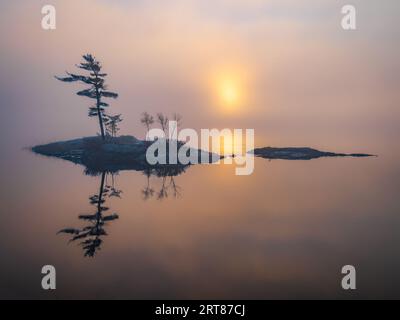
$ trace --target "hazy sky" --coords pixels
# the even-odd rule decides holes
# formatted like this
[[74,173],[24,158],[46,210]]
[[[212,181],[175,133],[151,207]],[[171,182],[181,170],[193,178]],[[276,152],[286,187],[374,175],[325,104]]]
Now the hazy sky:
[[[184,116],[184,126],[196,128],[255,128],[257,145],[305,145],[340,151],[351,147],[353,151],[374,151],[380,144],[396,139],[400,131],[399,110],[400,94],[399,33],[400,3],[395,0],[376,0],[350,1],[357,9],[357,31],[344,31],[341,27],[341,8],[348,1],[290,0],[132,1],[122,0],[0,1],[0,79],[3,145],[12,143],[19,147],[93,134],[97,131],[97,121],[86,116],[90,100],[74,95],[80,85],[59,83],[53,77],[67,70],[73,72],[83,53],[92,52],[103,64],[110,88],[121,96],[111,104],[111,113],[123,113],[122,133],[142,136],[144,131],[139,122],[142,111],[171,113],[178,112]],[[219,77],[234,78],[242,99],[233,110],[222,107],[218,100]],[[57,9],[57,29],[51,32],[41,29],[41,6],[52,3]]]

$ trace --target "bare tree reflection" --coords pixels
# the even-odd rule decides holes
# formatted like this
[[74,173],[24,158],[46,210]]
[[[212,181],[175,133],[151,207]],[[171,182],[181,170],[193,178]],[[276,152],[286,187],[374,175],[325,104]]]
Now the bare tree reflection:
[[180,193],[181,187],[176,184],[174,179],[175,178],[171,176],[170,179],[170,187],[172,188],[173,192],[173,196],[176,198],[181,196],[181,191]]
[[114,185],[114,177],[112,173],[112,186],[105,185],[105,181],[108,173],[104,171],[101,174],[101,180],[98,194],[93,195],[88,198],[91,205],[95,206],[96,210],[95,214],[87,214],[79,215],[79,219],[89,223],[81,229],[70,228],[66,228],[59,231],[58,233],[70,234],[74,236],[70,240],[70,242],[81,240],[80,244],[84,251],[84,256],[89,257],[94,257],[97,251],[101,249],[101,245],[103,241],[102,237],[106,236],[107,234],[104,228],[107,222],[110,222],[119,218],[116,213],[109,215],[105,215],[103,214],[110,209],[104,205],[107,197],[120,196],[121,190],[117,190]]
[[153,169],[149,168],[143,171],[143,172],[146,177],[147,181],[146,187],[141,190],[143,197],[144,200],[148,200],[149,198],[153,197],[155,191],[154,190],[150,185],[150,178],[152,174],[152,170]]
[[[142,190],[143,199],[147,200],[155,196],[157,200],[162,200],[167,198],[171,195],[176,198],[181,196],[181,188],[175,181],[174,177],[179,175],[185,172],[187,167],[180,165],[166,165],[161,167],[149,168],[143,171],[147,179],[146,186]],[[153,187],[151,187],[150,180],[152,176],[161,179],[161,186],[157,193]]]
[[[109,196],[110,198],[113,197],[121,198],[121,194],[124,192],[122,190],[116,189],[115,184],[115,176],[119,174],[118,172],[112,172],[109,174],[111,177],[111,185],[107,185],[107,186],[110,190]],[[106,177],[107,179],[107,176]]]

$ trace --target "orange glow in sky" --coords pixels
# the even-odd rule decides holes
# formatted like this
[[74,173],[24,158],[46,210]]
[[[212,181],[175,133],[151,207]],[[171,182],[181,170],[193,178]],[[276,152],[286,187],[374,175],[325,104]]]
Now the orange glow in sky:
[[216,99],[216,103],[219,109],[225,113],[236,113],[240,111],[244,107],[246,103],[247,89],[246,76],[244,76],[244,72],[240,71],[236,68],[227,68],[215,72],[213,77],[212,86],[213,95]]

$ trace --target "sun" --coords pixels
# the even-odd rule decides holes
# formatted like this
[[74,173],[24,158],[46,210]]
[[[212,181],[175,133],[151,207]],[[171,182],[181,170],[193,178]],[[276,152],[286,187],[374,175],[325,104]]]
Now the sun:
[[231,79],[223,79],[220,84],[218,89],[219,93],[219,98],[223,106],[230,107],[234,107],[238,105],[240,101],[240,89],[237,83]]
[[243,72],[240,72],[236,69],[232,68],[230,69],[225,69],[217,71],[212,78],[212,86],[214,93],[215,101],[216,105],[221,111],[231,113],[235,113],[239,111],[244,107],[246,98],[246,78],[243,74]]

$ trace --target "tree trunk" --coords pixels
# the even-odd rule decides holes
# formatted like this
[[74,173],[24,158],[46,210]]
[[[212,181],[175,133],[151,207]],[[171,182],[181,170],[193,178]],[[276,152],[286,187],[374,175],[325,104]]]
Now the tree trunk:
[[98,115],[100,129],[101,131],[102,140],[105,141],[105,137],[104,128],[103,122],[102,115],[100,107],[100,94],[98,89],[96,86],[96,103]]
[[102,173],[100,187],[98,201],[98,210],[100,213],[101,209],[101,205],[103,194],[104,189],[104,185],[106,174],[106,173],[104,170]]

